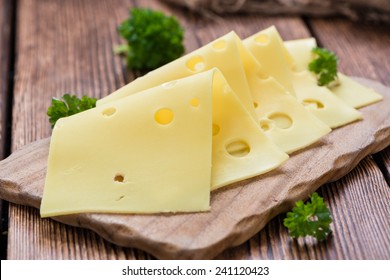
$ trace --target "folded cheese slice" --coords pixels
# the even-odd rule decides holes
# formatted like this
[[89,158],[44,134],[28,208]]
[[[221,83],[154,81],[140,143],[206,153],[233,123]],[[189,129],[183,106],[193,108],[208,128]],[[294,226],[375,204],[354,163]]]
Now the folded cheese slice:
[[[277,79],[285,88],[290,89],[289,92],[295,94],[298,101],[307,106],[307,109],[322,121],[332,128],[335,128],[357,120],[361,118],[361,113],[344,103],[325,87],[319,87],[316,81],[309,71],[295,68],[293,72],[290,67],[293,67],[293,60],[284,46],[279,34],[274,26],[272,26],[244,40],[244,44],[253,54],[266,70],[272,69],[270,75]],[[291,82],[294,89],[295,90],[291,90]]]
[[[347,104],[353,107],[358,108],[377,102],[383,99],[383,97],[370,88],[365,87],[343,74],[339,72],[338,76],[340,84],[329,89],[334,94],[342,100]],[[309,38],[305,39],[301,39],[297,40],[285,41],[284,44],[286,48],[293,58],[296,71],[301,71],[306,70],[309,64],[313,59],[311,50],[317,46],[316,42],[314,38]]]
[[41,208],[41,217],[61,215],[84,212],[125,213],[148,213],[205,211],[209,209],[210,188],[215,189],[233,182],[260,174],[277,167],[289,157],[278,149],[262,132],[234,93],[218,70],[211,70],[200,74],[169,82],[136,94],[100,106],[58,121],[54,128],[51,141],[47,174]]
[[[284,152],[292,152],[308,146],[316,141],[324,135],[328,133],[330,129],[305,110],[302,105],[290,98],[285,91],[275,79],[271,78],[267,83],[257,82],[252,81],[257,80],[259,75],[263,77],[261,67],[252,54],[248,52],[243,45],[240,39],[233,31],[218,39],[191,53],[153,71],[142,77],[132,82],[106,97],[98,101],[98,106],[110,101],[127,96],[156,85],[183,77],[193,75],[211,68],[216,67],[221,71],[229,84],[242,102],[245,108],[259,125],[259,121],[268,118],[269,115],[286,111],[294,123],[290,129],[284,128],[278,128],[271,125],[266,133]],[[271,106],[268,101],[274,101],[274,98],[262,100],[258,99],[264,94],[274,94],[275,88],[281,90],[276,101],[282,105],[281,99],[288,98],[287,105],[276,106]],[[275,108],[275,111],[271,111],[266,108]],[[256,102],[252,101],[254,97],[258,100]],[[308,137],[298,137],[305,134]],[[294,112],[294,114],[289,114],[289,111]],[[295,116],[299,113],[299,117]],[[268,120],[272,123],[272,119]],[[279,130],[283,130],[282,134]]]

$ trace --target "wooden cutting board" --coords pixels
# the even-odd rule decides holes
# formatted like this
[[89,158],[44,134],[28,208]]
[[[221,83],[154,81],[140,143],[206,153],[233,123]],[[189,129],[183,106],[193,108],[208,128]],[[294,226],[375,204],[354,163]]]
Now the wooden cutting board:
[[[338,179],[346,174],[368,155],[379,151],[390,145],[390,89],[377,82],[356,77],[359,82],[374,89],[384,96],[384,100],[380,102],[361,109],[365,119],[333,131],[318,142],[308,148],[295,153],[291,157],[283,166],[269,173],[243,181],[213,192],[211,196],[211,211],[206,213],[143,215],[88,214],[79,214],[55,217],[55,220],[71,225],[91,229],[109,241],[121,246],[140,248],[162,259],[211,259],[227,248],[241,244],[263,228],[269,220],[275,216],[292,208],[295,201],[306,198],[321,185]],[[50,139],[48,138],[27,145],[0,162],[0,198],[16,203],[39,208],[42,196],[46,171]]]

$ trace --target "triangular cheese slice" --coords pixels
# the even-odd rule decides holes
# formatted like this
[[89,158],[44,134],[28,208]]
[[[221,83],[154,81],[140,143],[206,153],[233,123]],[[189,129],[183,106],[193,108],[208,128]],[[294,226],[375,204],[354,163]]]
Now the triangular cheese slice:
[[98,101],[97,106],[104,104],[111,101],[161,84],[169,81],[186,77],[209,70],[216,67],[220,70],[245,107],[254,119],[255,115],[252,97],[245,76],[245,70],[242,64],[239,51],[237,47],[237,36],[233,31],[216,40],[178,59],[144,75]]
[[50,147],[48,167],[41,207],[41,216],[45,217],[84,212],[125,213],[145,213],[203,211],[209,210],[212,144],[212,75],[197,77],[165,85],[100,106],[58,121],[53,130]]
[[271,27],[244,40],[244,44],[253,54],[266,70],[271,69],[270,75],[277,79],[285,88],[291,87],[291,81],[294,88],[295,95],[300,103],[307,105],[307,109],[322,121],[333,128],[341,126],[359,119],[361,119],[361,113],[349,106],[339,99],[325,87],[319,87],[309,71],[305,70],[301,71],[291,71],[289,67],[293,66],[290,58],[287,54],[287,51],[282,42],[280,36],[275,27]]
[[84,212],[141,213],[204,211],[209,209],[209,191],[219,187],[266,172],[277,167],[289,157],[277,148],[262,132],[217,69],[203,73],[167,83],[58,121],[54,129],[50,148],[49,163],[41,209],[41,217]]
[[276,145],[267,138],[258,125],[249,114],[219,71],[215,71],[213,87],[213,159],[212,180],[211,189],[213,190],[231,183],[258,175],[262,174],[277,167],[288,158],[287,154],[283,153]]
[[[363,86],[350,78],[339,72],[338,76],[340,83],[338,86],[331,87],[329,90],[333,92],[336,96],[342,100],[347,104],[355,108],[359,108],[379,101],[383,99],[382,96],[371,89]],[[316,42],[314,38],[308,38],[306,39],[293,40],[284,42],[285,47],[293,57],[295,65],[295,69],[298,71],[306,70],[309,64],[313,59],[311,50],[317,46]]]
[[[253,83],[252,80],[248,85],[248,80],[258,79],[261,67],[255,59],[252,54],[245,49],[240,39],[234,32],[230,33],[189,54],[155,70],[140,78],[132,82],[106,97],[97,102],[100,105],[115,99],[132,94],[158,84],[206,70],[212,67],[216,67],[221,70],[230,86],[240,99],[244,106],[257,123],[268,116],[263,114],[261,108],[269,107],[268,103],[261,101],[253,102],[254,97],[259,98],[259,91],[266,93],[268,89],[261,83]],[[285,110],[289,110],[294,102],[294,113],[301,109],[302,118],[306,131],[311,131],[310,137],[305,138],[293,137],[288,136],[302,133],[302,131],[293,129],[285,130],[283,134],[294,140],[287,141],[281,138],[279,133],[271,127],[266,133],[284,152],[292,152],[308,146],[330,131],[328,127],[321,123],[312,116],[299,104],[288,97],[290,108],[283,107],[280,107],[278,111]],[[271,79],[272,86],[271,93],[276,88],[280,89],[282,94],[279,99],[287,95],[275,79]],[[255,110],[254,106],[262,107]],[[295,123],[299,119],[294,119]]]
[[239,38],[238,44],[242,61],[245,66],[246,75],[253,99],[258,122],[268,137],[284,151],[290,153],[306,147],[317,141],[332,130],[329,127],[309,112],[290,94],[286,90],[277,80],[270,75],[267,68],[260,64],[248,50],[244,46]]
[[372,89],[364,86],[345,75],[341,73],[338,73],[338,77],[341,84],[330,89],[335,95],[341,99],[346,103],[356,108],[360,108],[377,102],[382,100],[383,97]]

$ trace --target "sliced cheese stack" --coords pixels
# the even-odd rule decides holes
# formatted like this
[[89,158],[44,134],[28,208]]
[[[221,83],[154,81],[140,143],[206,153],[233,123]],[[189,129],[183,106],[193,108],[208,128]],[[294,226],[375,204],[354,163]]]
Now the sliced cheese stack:
[[122,213],[146,213],[204,211],[209,209],[210,190],[244,179],[258,175],[275,168],[289,157],[277,148],[262,132],[218,70],[213,69],[204,73],[173,81],[118,100],[107,103],[95,108],[67,118],[60,119],[54,128],[51,141],[47,174],[41,208],[41,217],[87,212]]
[[[355,108],[359,108],[379,101],[383,99],[383,97],[370,88],[367,88],[361,85],[350,78],[339,72],[338,74],[339,82],[340,82],[338,86],[331,87],[329,90],[347,104]],[[307,69],[309,64],[313,59],[312,49],[317,46],[316,42],[314,38],[309,38],[305,39],[295,40],[283,42],[286,48],[293,58],[296,71],[303,71]]]
[[237,44],[237,36],[233,31],[224,36],[192,52],[145,75],[128,84],[98,101],[96,106],[99,106],[106,103],[144,90],[153,87],[157,86],[163,83],[197,74],[214,68],[218,68],[226,78],[232,88],[236,93],[247,110],[253,118],[257,117],[254,111],[252,96],[246,79],[244,66],[243,66]]
[[241,41],[237,42],[245,68],[248,83],[251,90],[258,123],[267,136],[283,150],[287,153],[291,153],[306,147],[317,141],[332,130],[315,116],[309,112],[273,77],[268,73],[271,73],[268,68],[262,66],[254,57],[243,45]]
[[290,93],[295,95],[302,104],[306,105],[308,110],[321,120],[332,128],[338,127],[360,119],[361,119],[361,113],[346,104],[325,87],[318,86],[315,78],[308,70],[299,68],[294,68],[294,61],[287,50],[284,46],[279,34],[275,27],[270,27],[244,40],[244,44],[253,54],[262,66],[286,88]]
[[108,96],[98,101],[98,106],[130,95],[162,83],[188,76],[217,67],[222,73],[249,113],[272,141],[285,152],[290,153],[306,147],[317,141],[323,136],[330,132],[330,128],[311,114],[294,98],[288,95],[285,89],[272,77],[267,73],[269,69],[261,66],[247,49],[243,45],[240,39],[234,32],[230,32],[197,50],[153,71],[121,88]]

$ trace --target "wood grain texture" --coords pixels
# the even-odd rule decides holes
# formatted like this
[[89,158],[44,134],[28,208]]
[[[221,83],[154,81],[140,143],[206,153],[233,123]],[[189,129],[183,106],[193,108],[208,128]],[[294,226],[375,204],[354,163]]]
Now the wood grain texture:
[[[192,14],[177,8],[162,4],[158,1],[95,1],[43,1],[21,0],[18,3],[18,19],[17,48],[18,60],[15,93],[13,137],[12,146],[14,150],[32,141],[46,137],[50,134],[50,128],[44,113],[53,95],[61,95],[66,91],[72,91],[80,94],[85,93],[98,97],[103,96],[142,73],[126,71],[123,61],[111,55],[111,46],[121,42],[114,27],[127,16],[128,8],[135,5],[145,5],[164,10],[179,17],[186,30],[185,39],[187,51],[192,51],[205,42],[234,28],[243,37],[275,23],[285,39],[292,39],[307,36],[309,33],[299,18],[271,18],[245,15],[214,18]],[[119,247],[105,241],[90,231],[64,225],[54,221],[40,219],[37,211],[29,207],[12,205],[10,209],[9,259],[145,259],[152,257],[139,250]],[[289,250],[287,239],[285,243],[276,235],[282,230],[280,222],[270,222],[266,228],[244,245],[227,251],[229,255],[223,254],[221,258],[277,258],[283,254],[271,253]],[[358,258],[340,242],[327,248],[327,255],[339,257],[347,255],[351,258]],[[315,248],[306,247],[298,253],[294,253],[292,258],[309,258],[309,256],[321,256]],[[338,200],[327,201],[334,207],[344,207],[343,203],[335,204],[345,200],[343,196]],[[343,180],[343,187],[351,189],[364,187],[364,185],[351,186]],[[373,27],[368,30],[376,35],[382,28]],[[344,224],[346,232],[354,230],[350,224]],[[389,71],[380,76],[389,81]],[[329,34],[333,34],[338,25],[334,25],[334,29],[328,28]],[[377,78],[359,72],[354,75]],[[335,255],[331,250],[337,250],[343,253]],[[364,61],[359,63],[359,67],[364,68]],[[352,199],[350,205],[358,206]],[[369,54],[375,58],[375,50]],[[265,254],[259,254],[256,250],[261,250]],[[256,241],[262,239],[262,246]],[[352,71],[345,66],[344,70]]]
[[[105,95],[142,73],[137,72],[133,73],[126,70],[123,61],[111,54],[111,47],[121,42],[116,31],[116,26],[128,16],[128,7],[145,5],[177,15],[186,29],[185,40],[187,51],[192,51],[201,45],[194,33],[199,27],[213,25],[213,29],[218,30],[218,23],[229,21],[223,18],[217,21],[208,17],[204,18],[164,4],[157,1],[111,1],[110,3],[102,1],[41,1],[19,0],[18,5],[17,62],[15,90],[14,117],[12,151],[32,141],[46,137],[50,134],[50,128],[44,113],[50,101],[50,96],[59,96],[68,90],[80,94],[85,93],[98,97]],[[137,250],[123,249],[104,241],[89,231],[77,229],[51,221],[42,222],[32,209],[11,204],[10,210],[9,245],[9,259],[35,259],[40,258],[75,259],[148,258],[146,254]],[[263,19],[256,16],[248,17],[244,15],[239,17],[230,17],[236,27],[245,32],[245,27],[240,25],[244,22],[252,24],[257,23],[259,27],[274,23],[272,18],[262,25]],[[276,18],[281,25],[292,26],[301,21],[293,18],[285,20]],[[46,238],[48,236],[57,236],[55,241]],[[305,29],[301,23],[301,28],[296,30]],[[301,31],[300,35],[308,34]],[[32,223],[37,230],[32,229]]]
[[299,239],[295,241],[290,238],[287,230],[283,225],[284,215],[280,215],[275,218],[258,234],[248,242],[236,248],[226,250],[217,259],[235,259],[245,252],[255,259],[377,259],[390,259],[390,238],[387,233],[390,226],[389,220],[390,208],[390,192],[380,171],[371,157],[367,157],[354,169],[350,173],[334,183],[325,184],[318,191],[328,205],[333,216],[332,235],[324,242],[317,242],[311,238]]
[[[358,164],[363,158],[371,153],[379,151],[390,145],[390,111],[386,110],[390,105],[390,89],[370,80],[358,80],[378,91],[385,98],[380,102],[362,109],[364,120],[337,129],[312,146],[293,154],[283,166],[266,174],[234,184],[230,187],[213,192],[211,198],[211,211],[206,213],[151,215],[78,214],[56,217],[54,219],[70,225],[91,229],[109,241],[122,246],[140,248],[159,258],[186,259],[212,258],[228,247],[241,244],[265,226],[268,221],[276,215],[291,208],[295,201],[305,198],[324,183],[342,177]],[[47,163],[49,144],[49,140],[41,140],[22,148],[0,163],[0,197],[13,202],[38,208],[42,195]],[[386,218],[390,212],[390,205],[387,203],[390,197],[390,189],[380,188],[382,199],[375,203],[380,205],[375,217],[362,211],[363,215],[373,223],[378,231],[385,232],[390,231],[390,225]],[[383,234],[382,243],[390,245],[390,237]],[[380,253],[379,257],[387,255],[376,250],[370,252]],[[371,204],[367,202],[363,206],[370,208]],[[351,214],[343,212],[340,216]],[[367,180],[368,175],[362,177]],[[358,221],[351,221],[353,225]]]
[[359,24],[343,19],[335,18],[331,20],[316,19],[309,22],[319,45],[335,51],[340,59],[340,71],[348,75],[369,78],[379,81],[385,85],[390,85],[390,62],[389,58],[390,34],[388,25],[379,25],[359,23]]
[[[16,36],[17,44],[16,51],[17,55],[14,94],[12,148],[14,150],[30,142],[49,136],[52,132],[45,113],[52,96],[60,96],[66,92],[73,92],[79,95],[86,94],[97,97],[104,96],[134,78],[134,74],[125,70],[121,59],[112,55],[112,46],[121,43],[115,27],[128,16],[128,7],[132,5],[132,1],[40,1],[18,0],[17,19],[18,28]],[[77,259],[146,258],[145,254],[136,250],[125,250],[113,246],[89,231],[72,228],[49,220],[42,220],[33,209],[11,204],[9,209],[8,258],[13,259]],[[56,235],[55,239],[47,238]]]

